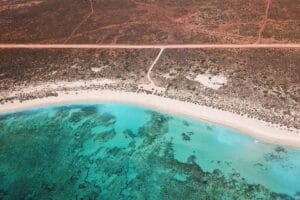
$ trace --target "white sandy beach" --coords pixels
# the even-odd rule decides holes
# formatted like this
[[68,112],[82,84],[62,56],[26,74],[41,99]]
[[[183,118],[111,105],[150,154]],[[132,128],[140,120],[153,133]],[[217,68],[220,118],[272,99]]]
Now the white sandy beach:
[[270,123],[225,111],[181,101],[149,94],[117,91],[103,90],[81,90],[67,93],[69,94],[61,93],[56,97],[48,97],[40,99],[29,100],[21,103],[19,102],[8,103],[0,106],[0,113],[11,112],[36,107],[54,105],[85,102],[92,102],[96,103],[103,102],[111,102],[132,104],[142,106],[167,113],[180,115],[195,119],[218,124],[238,130],[243,133],[250,135],[261,141],[271,143],[296,147],[300,148],[300,130],[294,130],[280,127]]

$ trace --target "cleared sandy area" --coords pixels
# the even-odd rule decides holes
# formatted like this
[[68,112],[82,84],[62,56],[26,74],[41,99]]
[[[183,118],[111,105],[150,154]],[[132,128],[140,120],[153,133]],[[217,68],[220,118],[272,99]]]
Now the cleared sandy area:
[[216,90],[217,90],[227,84],[227,78],[223,75],[214,75],[207,73],[203,73],[205,74],[199,74],[194,78],[187,77],[189,80],[196,81],[205,86],[206,87]]
[[[259,120],[236,114],[233,113],[195,104],[158,96],[150,94],[127,92],[104,90],[83,90],[81,91],[68,92],[68,94],[60,92],[57,97],[48,97],[40,99],[29,100],[21,103],[17,102],[8,103],[0,106],[0,112],[3,113],[16,111],[35,107],[53,105],[75,103],[81,103],[92,102],[96,103],[103,102],[111,102],[132,104],[172,114],[175,114],[203,121],[211,122],[235,129],[252,136],[258,140],[270,143],[290,146],[300,148],[300,129],[289,129]],[[255,139],[254,142],[258,142]]]

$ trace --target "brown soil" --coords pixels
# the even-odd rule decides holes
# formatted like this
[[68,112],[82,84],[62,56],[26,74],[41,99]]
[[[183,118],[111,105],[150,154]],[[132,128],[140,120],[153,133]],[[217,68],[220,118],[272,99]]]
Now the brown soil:
[[[113,43],[136,44],[148,44],[213,43],[232,43],[236,44],[253,43],[258,40],[258,34],[265,16],[266,1],[260,0],[245,1],[237,0],[200,0],[192,1],[170,0],[147,1],[137,0],[113,0],[109,1],[99,0],[91,0],[93,12],[91,12],[90,0],[47,0],[36,1],[30,0],[26,2],[19,0],[15,0],[0,3],[0,43],[62,43],[66,41],[70,43],[94,43],[109,44]],[[299,5],[296,0],[273,0],[270,6],[269,17],[262,35],[262,42],[282,43],[287,42],[300,42]]]

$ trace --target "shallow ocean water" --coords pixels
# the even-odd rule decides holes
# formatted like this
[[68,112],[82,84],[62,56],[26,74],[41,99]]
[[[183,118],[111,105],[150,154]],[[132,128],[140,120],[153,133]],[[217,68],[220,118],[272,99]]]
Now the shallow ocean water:
[[233,130],[216,125],[154,111],[145,108],[122,104],[77,104],[38,108],[14,113],[0,114],[0,199],[300,199],[300,150],[296,149],[259,142],[253,138]]

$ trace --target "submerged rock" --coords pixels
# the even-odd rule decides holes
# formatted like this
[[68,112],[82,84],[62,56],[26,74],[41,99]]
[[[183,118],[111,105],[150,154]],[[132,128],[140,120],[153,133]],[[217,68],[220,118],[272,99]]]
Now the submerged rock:
[[191,140],[190,136],[185,133],[182,133],[181,136],[182,136],[182,140],[186,141],[190,141]]
[[69,119],[71,123],[77,123],[82,120],[82,118],[85,116],[80,112],[75,112],[73,113],[72,113]]
[[97,135],[94,139],[96,141],[102,142],[106,142],[114,137],[115,137],[116,133],[114,129],[111,130],[102,132],[98,134]]
[[99,124],[100,124],[104,126],[107,126],[112,125],[116,122],[116,118],[112,115],[108,113],[103,113],[105,114],[101,114],[98,118],[99,122],[98,120]]
[[81,109],[81,110],[85,116],[88,116],[97,114],[98,109],[97,106],[89,105],[91,106],[83,106]]

